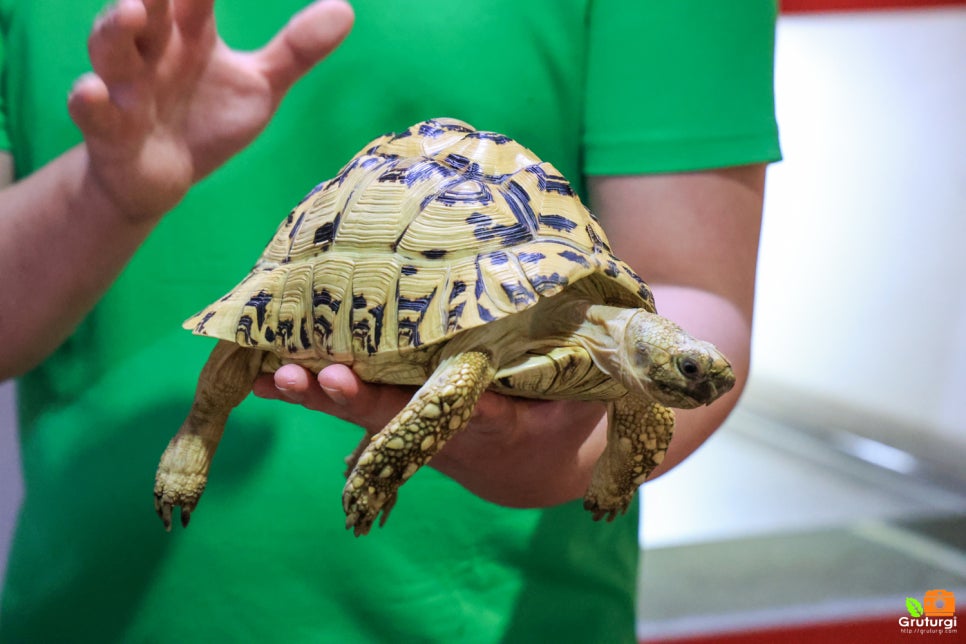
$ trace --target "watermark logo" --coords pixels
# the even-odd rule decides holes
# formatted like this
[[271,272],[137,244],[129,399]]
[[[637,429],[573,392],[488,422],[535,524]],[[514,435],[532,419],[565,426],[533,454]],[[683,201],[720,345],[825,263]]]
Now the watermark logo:
[[957,623],[955,597],[953,592],[943,589],[934,589],[926,592],[922,601],[914,597],[906,597],[906,606],[909,616],[903,616],[899,618],[900,632],[904,634],[924,634],[947,635],[958,634]]

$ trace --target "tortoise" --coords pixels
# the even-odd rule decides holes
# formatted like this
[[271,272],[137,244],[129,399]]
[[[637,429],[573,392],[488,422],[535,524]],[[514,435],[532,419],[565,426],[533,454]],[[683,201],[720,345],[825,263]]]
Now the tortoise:
[[688,408],[710,403],[733,387],[734,377],[729,361],[711,344],[693,338],[656,312],[651,290],[632,268],[613,255],[602,227],[558,170],[506,135],[478,130],[459,120],[440,118],[421,122],[400,133],[383,135],[369,143],[331,179],[316,186],[286,217],[253,269],[232,291],[183,323],[186,329],[219,339],[202,371],[189,415],[163,454],[156,477],[155,508],[169,531],[173,506],[179,506],[185,527],[205,487],[210,464],[231,410],[247,396],[257,375],[294,362],[316,373],[333,362],[349,365],[364,381],[421,386],[409,402],[379,433],[364,438],[349,458],[343,497],[346,527],[366,535],[381,512],[381,526],[394,505],[399,487],[469,422],[479,396],[487,389],[520,397],[607,401],[609,422],[606,447],[596,466],[583,503],[596,520],[625,512],[637,488],[665,455],[675,422],[671,407]]

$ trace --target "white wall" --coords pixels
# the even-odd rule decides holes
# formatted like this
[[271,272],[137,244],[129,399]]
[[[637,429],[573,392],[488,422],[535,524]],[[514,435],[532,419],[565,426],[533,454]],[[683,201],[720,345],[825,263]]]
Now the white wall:
[[760,265],[753,380],[748,402],[777,390],[806,396],[820,416],[823,403],[890,418],[920,434],[922,442],[938,439],[966,446],[966,195],[966,8],[955,9],[784,17],[780,23],[777,56],[777,101],[785,160],[770,170]]

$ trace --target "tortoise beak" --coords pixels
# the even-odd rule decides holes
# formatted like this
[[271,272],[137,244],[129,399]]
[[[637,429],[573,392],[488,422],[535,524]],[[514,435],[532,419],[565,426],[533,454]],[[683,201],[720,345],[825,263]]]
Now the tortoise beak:
[[694,397],[702,404],[709,405],[732,389],[734,387],[736,380],[734,373],[729,363],[725,362],[719,368],[715,369],[709,374],[707,379],[700,383],[696,388]]

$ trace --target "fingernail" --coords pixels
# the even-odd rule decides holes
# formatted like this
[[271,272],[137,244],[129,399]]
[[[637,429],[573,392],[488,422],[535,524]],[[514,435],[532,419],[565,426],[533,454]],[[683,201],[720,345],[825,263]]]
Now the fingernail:
[[281,395],[285,399],[292,402],[300,402],[301,398],[301,394],[293,388],[295,382],[291,381],[287,381],[282,383],[276,383],[276,389]]
[[339,405],[343,406],[348,404],[348,400],[343,394],[340,390],[333,388],[323,386],[322,389],[332,401]]

